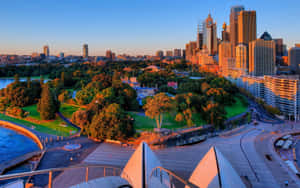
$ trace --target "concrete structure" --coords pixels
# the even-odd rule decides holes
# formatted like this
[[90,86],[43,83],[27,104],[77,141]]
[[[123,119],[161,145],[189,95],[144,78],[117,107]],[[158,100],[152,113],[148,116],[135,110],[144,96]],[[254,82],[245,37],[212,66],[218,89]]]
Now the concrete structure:
[[275,42],[271,40],[268,40],[258,39],[249,43],[249,74],[253,76],[256,76],[271,75],[275,74],[275,63],[276,59],[275,54]]
[[256,22],[256,11],[247,11],[243,10],[242,12],[241,10],[238,16],[238,43],[247,44],[249,44],[249,42],[256,40],[257,35]]
[[246,187],[242,180],[230,163],[216,147],[212,147],[206,154],[198,164],[196,168],[193,172],[189,180],[190,182],[199,187],[208,188],[246,188]]
[[197,44],[197,49],[201,50],[203,47],[203,28],[200,28],[200,24],[198,24],[197,31],[197,42],[196,40]]
[[248,73],[248,66],[249,68],[248,61],[248,55],[247,46],[243,44],[238,44],[235,48],[236,65],[236,68],[240,71],[241,75],[244,75]]
[[160,50],[156,52],[156,56],[162,58],[164,55],[163,51]]
[[283,39],[281,38],[277,38],[279,39],[274,39],[276,46],[276,56],[283,56],[284,54],[284,48]]
[[230,39],[230,32],[229,34],[228,29],[226,24],[225,21],[222,27],[222,41],[228,41],[229,43]]
[[288,65],[292,71],[297,72],[299,72],[300,56],[300,46],[296,46],[291,48],[290,48],[288,52]]
[[169,57],[173,57],[173,51],[169,50],[167,51],[166,52],[166,56]]
[[234,47],[238,44],[238,16],[240,11],[244,10],[244,6],[235,6],[231,8],[230,19],[230,40]]
[[196,54],[197,44],[195,41],[190,41],[190,42],[186,44],[185,57],[186,60],[192,62],[194,57],[195,57]]
[[88,46],[89,45],[85,44],[83,46],[83,58],[88,58]]
[[231,68],[235,68],[235,58],[233,58],[233,45],[229,42],[224,41],[219,44],[219,67],[222,72],[222,73],[224,76],[228,75],[228,70]]
[[288,118],[292,117],[299,121],[300,117],[300,86],[299,75],[289,76],[279,75],[281,76],[264,76],[265,94],[265,102],[270,105],[276,107]]
[[45,56],[48,57],[49,57],[50,53],[49,55],[49,46],[47,45],[46,44],[43,48]]
[[182,57],[181,50],[182,49],[174,49],[174,56],[177,57]]
[[217,30],[216,23],[214,23],[212,18],[210,13],[203,24],[203,46],[206,46],[210,55],[212,55],[216,54],[218,49],[217,42]]

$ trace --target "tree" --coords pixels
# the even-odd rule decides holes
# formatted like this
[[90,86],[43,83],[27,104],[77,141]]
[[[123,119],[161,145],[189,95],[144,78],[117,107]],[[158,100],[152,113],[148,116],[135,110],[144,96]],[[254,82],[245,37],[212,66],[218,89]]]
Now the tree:
[[58,96],[58,100],[62,103],[64,103],[68,101],[68,100],[72,98],[71,92],[67,90],[65,90]]
[[217,128],[223,129],[224,127],[224,122],[226,118],[225,116],[226,114],[224,107],[218,104],[211,101],[209,101],[205,107],[203,107],[204,114],[204,118],[209,124],[213,125]]
[[41,98],[38,103],[38,110],[40,113],[40,115],[43,120],[47,120],[54,119],[55,117],[55,113],[59,111],[59,103],[55,96],[51,90],[48,84],[44,84],[42,91]]
[[109,139],[114,139],[118,140],[122,139],[126,139],[131,136],[133,136],[135,132],[134,130],[133,121],[131,117],[120,107],[120,105],[113,103],[106,107],[99,113],[93,117],[91,124],[88,126],[88,130],[87,131],[89,136],[100,140]]
[[151,118],[156,120],[156,122],[157,128],[161,128],[162,123],[163,121],[163,117],[164,113],[170,112],[173,106],[172,103],[171,98],[169,97],[164,93],[158,93],[160,94],[156,94],[154,97],[148,98],[146,104],[144,105],[145,115]]

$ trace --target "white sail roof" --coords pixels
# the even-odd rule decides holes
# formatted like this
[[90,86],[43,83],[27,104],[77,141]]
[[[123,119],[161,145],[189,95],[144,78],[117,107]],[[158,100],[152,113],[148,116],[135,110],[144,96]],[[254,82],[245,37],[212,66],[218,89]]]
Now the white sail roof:
[[161,166],[161,164],[154,153],[152,151],[146,143],[142,142],[133,154],[127,163],[122,172],[121,177],[125,179],[135,188],[140,188],[145,187],[142,185],[146,185],[150,182],[150,178],[152,170],[156,167]]
[[199,187],[204,188],[233,188],[231,187],[240,188],[246,188],[246,187],[240,177],[230,163],[217,148],[213,147],[212,147],[198,164],[194,171],[189,179],[190,182]]

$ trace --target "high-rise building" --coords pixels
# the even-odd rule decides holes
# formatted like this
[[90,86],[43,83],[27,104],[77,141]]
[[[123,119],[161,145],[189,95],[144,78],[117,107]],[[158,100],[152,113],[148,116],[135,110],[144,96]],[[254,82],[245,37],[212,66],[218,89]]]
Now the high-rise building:
[[276,58],[275,49],[275,42],[272,40],[268,40],[258,39],[249,43],[249,74],[253,76],[256,76],[271,75],[275,74],[275,62]]
[[234,63],[233,56],[233,46],[230,42],[226,41],[224,41],[219,44],[219,67],[222,72],[223,76],[227,76],[229,75],[229,71],[233,68],[235,68],[235,64],[233,67],[232,64]]
[[166,52],[166,56],[168,57],[172,57],[173,55],[173,51],[169,50],[167,51]]
[[184,48],[182,51],[182,58],[185,59],[186,59],[186,50]]
[[244,11],[240,11],[238,17],[238,43],[247,44],[248,46],[249,42],[256,40],[257,36],[256,15],[256,11],[248,11],[242,10]]
[[236,65],[236,67],[240,72],[242,74],[247,74],[248,72],[248,55],[247,46],[243,44],[238,44],[235,48]]
[[174,49],[174,56],[177,57],[181,57],[181,49]]
[[62,51],[59,55],[60,58],[64,58],[64,53]]
[[188,61],[192,61],[193,56],[197,55],[196,54],[197,44],[198,43],[194,41],[190,41],[190,42],[186,44],[186,48],[185,53],[187,62]]
[[244,7],[242,6],[235,6],[231,8],[230,19],[230,40],[234,47],[238,44],[238,18],[239,12],[244,10]]
[[113,54],[111,50],[107,50],[106,53],[106,57],[108,60],[112,60],[113,58]]
[[159,57],[161,57],[161,59],[164,55],[163,51],[161,50],[160,50],[156,52],[156,56]]
[[200,24],[198,24],[197,31],[197,47],[198,49],[202,49],[203,47],[203,32],[201,28],[200,29]]
[[83,58],[88,58],[88,46],[89,45],[85,44],[83,46]]
[[300,56],[300,46],[297,47],[295,44],[295,47],[290,48],[288,52],[288,64],[291,70],[295,72],[299,72]]
[[45,56],[48,57],[49,55],[49,47],[50,46],[46,45],[43,47]]
[[217,30],[216,23],[214,23],[212,18],[211,15],[212,14],[209,14],[203,25],[203,46],[205,46],[208,50],[209,54],[212,55],[216,54],[218,49],[217,38]]
[[230,41],[230,32],[229,34],[228,29],[226,24],[225,21],[222,27],[222,41]]

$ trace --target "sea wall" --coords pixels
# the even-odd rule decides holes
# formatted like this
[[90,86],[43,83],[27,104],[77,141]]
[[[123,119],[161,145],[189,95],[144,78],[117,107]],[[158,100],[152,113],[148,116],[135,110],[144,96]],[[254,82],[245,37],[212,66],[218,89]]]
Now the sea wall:
[[45,149],[44,148],[43,144],[42,143],[36,134],[35,134],[29,130],[25,128],[7,121],[0,120],[0,125],[7,128],[14,130],[21,133],[30,138],[36,143],[41,150]]

